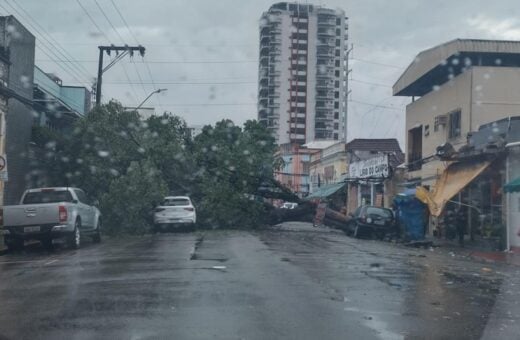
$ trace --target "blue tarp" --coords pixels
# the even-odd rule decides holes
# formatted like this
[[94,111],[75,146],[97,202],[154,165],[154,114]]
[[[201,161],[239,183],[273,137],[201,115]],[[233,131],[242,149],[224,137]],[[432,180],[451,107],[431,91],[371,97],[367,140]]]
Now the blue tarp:
[[407,240],[419,240],[424,239],[426,226],[428,222],[427,217],[427,207],[415,197],[415,189],[408,189],[394,197],[394,202],[397,207],[397,214],[400,225],[403,229]]

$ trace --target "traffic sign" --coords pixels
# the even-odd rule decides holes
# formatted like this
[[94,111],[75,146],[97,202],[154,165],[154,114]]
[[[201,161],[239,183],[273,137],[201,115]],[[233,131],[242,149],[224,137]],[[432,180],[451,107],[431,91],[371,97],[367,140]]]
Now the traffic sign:
[[8,181],[7,161],[5,155],[0,155],[0,181],[4,181],[4,182]]

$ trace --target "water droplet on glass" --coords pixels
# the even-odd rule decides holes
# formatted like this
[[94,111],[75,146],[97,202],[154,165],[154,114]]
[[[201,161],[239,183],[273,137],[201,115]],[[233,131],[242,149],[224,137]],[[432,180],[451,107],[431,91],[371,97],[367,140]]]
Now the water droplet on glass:
[[98,154],[99,156],[104,158],[109,156],[109,152],[107,151],[102,150],[98,151]]

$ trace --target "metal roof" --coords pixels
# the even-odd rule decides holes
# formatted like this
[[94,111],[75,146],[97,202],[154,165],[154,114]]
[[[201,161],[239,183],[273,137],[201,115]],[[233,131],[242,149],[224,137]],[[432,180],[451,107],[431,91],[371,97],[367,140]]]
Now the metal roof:
[[352,150],[357,151],[367,151],[388,152],[392,152],[401,153],[402,151],[396,138],[389,138],[387,139],[354,139],[346,144],[347,152]]
[[490,40],[464,39],[456,39],[423,51],[418,54],[414,60],[407,68],[393,86],[393,95],[398,96],[421,96],[433,90],[434,86],[439,86],[461,73],[472,66],[515,67],[520,67],[520,41]]

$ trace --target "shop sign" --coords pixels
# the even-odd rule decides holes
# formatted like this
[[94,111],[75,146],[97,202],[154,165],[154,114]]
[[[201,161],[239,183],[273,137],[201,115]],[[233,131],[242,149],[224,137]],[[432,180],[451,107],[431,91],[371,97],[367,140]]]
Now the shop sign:
[[349,169],[349,178],[357,178],[361,179],[366,178],[387,178],[389,175],[388,155],[381,155],[369,159],[356,162],[350,164]]

